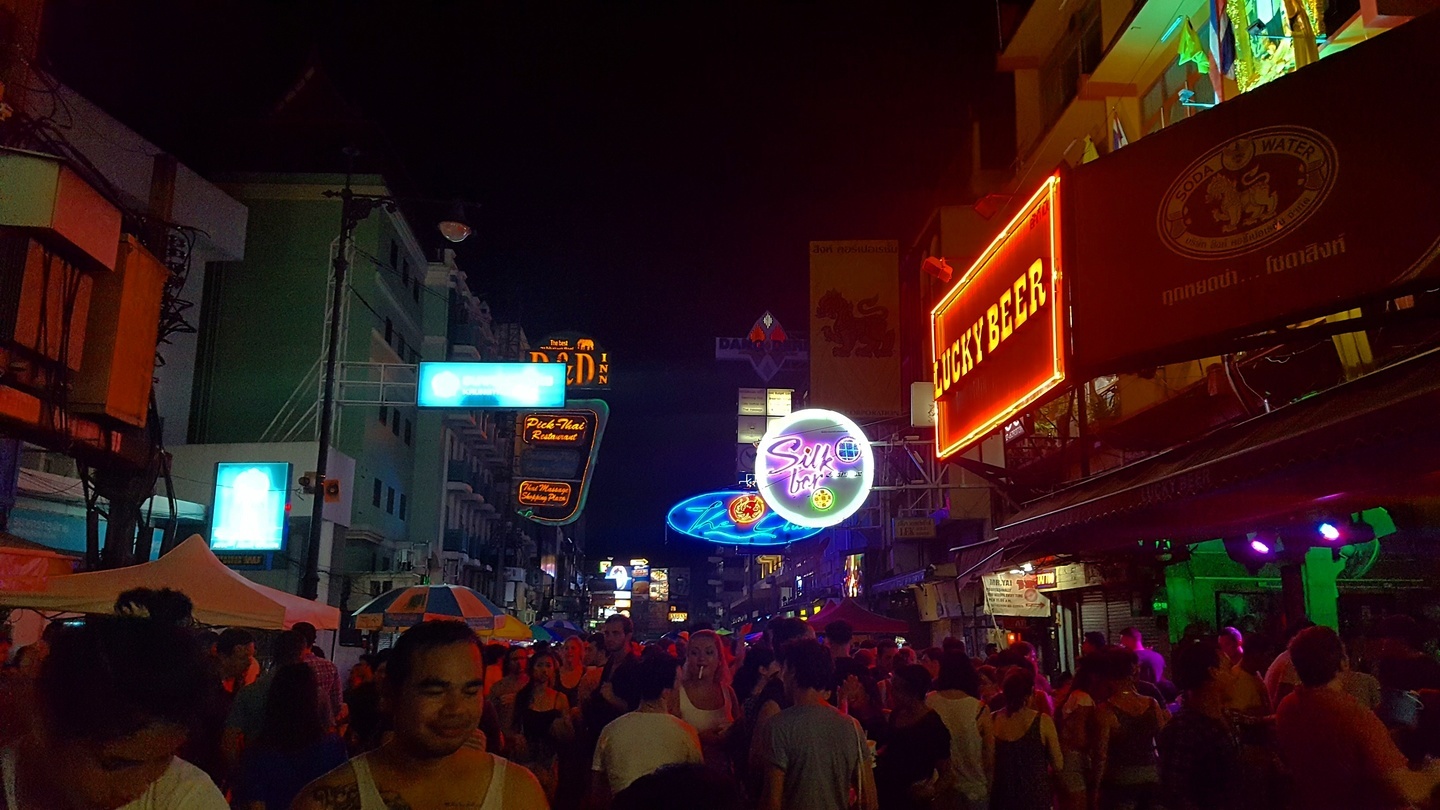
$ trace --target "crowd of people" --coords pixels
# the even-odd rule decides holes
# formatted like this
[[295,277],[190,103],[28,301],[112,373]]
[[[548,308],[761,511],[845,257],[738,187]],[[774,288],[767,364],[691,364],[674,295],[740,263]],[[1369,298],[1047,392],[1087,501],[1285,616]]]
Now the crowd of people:
[[1401,615],[1385,619],[1368,675],[1353,665],[1334,630],[1302,627],[1273,662],[1257,662],[1235,628],[1186,638],[1165,659],[1132,627],[1116,640],[1088,633],[1075,672],[1045,678],[1032,645],[1022,641],[972,657],[958,638],[924,649],[856,638],[845,622],[830,623],[819,636],[801,619],[776,619],[753,644],[703,628],[641,646],[627,617],[613,616],[593,635],[527,646],[485,644],[461,622],[430,621],[408,630],[388,649],[361,658],[344,677],[317,646],[315,628],[302,624],[269,638],[241,629],[197,630],[179,593],[142,591],[123,596],[115,614],[49,624],[41,641],[12,653],[0,637],[8,663],[0,682],[0,810],[394,810],[398,808],[783,810],[1145,810],[1247,810],[1254,808],[1394,808],[1435,806],[1440,741],[1440,662],[1427,653],[1419,623]]

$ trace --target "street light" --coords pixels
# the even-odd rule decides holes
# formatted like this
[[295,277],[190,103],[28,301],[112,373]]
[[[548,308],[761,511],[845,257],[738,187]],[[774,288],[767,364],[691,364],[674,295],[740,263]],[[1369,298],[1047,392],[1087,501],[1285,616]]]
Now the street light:
[[[339,327],[348,265],[347,250],[355,228],[378,208],[394,212],[401,200],[394,197],[353,193],[351,185],[354,158],[360,153],[355,148],[346,148],[347,167],[344,187],[339,191],[324,191],[324,196],[341,200],[341,228],[335,256],[332,262],[334,285],[330,306],[330,320],[322,387],[315,488],[312,494],[313,507],[306,551],[304,572],[299,595],[312,600],[318,597],[318,565],[323,522],[324,500],[321,495],[328,470],[328,453],[331,442],[331,426],[335,404],[335,376],[338,357]],[[448,241],[459,243],[474,231],[465,219],[463,204],[456,202],[451,216],[438,224],[440,232]]]

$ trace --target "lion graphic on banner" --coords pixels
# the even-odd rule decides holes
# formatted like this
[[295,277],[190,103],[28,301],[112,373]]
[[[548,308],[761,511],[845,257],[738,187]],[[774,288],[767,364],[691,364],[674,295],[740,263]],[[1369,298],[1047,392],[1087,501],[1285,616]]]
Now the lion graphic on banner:
[[888,308],[878,305],[878,294],[853,304],[838,291],[831,288],[818,300],[815,313],[816,317],[832,320],[832,325],[822,327],[823,339],[834,345],[833,356],[889,357],[894,353],[895,330],[888,328]]
[[1258,167],[1254,167],[1242,177],[1240,184],[1225,174],[1217,174],[1208,185],[1206,199],[1207,203],[1218,203],[1212,211],[1215,221],[1222,223],[1222,231],[1229,234],[1241,226],[1248,226],[1263,222],[1275,216],[1278,199],[1276,194],[1270,187],[1268,173],[1257,173]]

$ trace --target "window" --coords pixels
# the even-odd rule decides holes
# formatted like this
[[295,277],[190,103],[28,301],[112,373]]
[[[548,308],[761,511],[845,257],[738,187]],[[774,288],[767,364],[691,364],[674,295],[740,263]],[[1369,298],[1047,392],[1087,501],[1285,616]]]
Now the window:
[[398,334],[397,339],[396,352],[403,361],[407,356],[407,344],[403,336]]
[[387,345],[392,342],[394,335],[394,329],[392,320],[390,318],[386,318],[384,322],[384,338]]
[[421,280],[417,275],[412,290],[412,298],[417,304],[420,300],[421,290]]
[[383,484],[380,479],[376,478],[373,483],[372,504],[376,507],[380,507],[381,501]]
[[379,422],[383,425],[387,424],[388,412],[388,407],[382,404],[379,408]]
[[401,264],[402,270],[402,278],[406,287],[410,286],[412,281],[410,265],[408,259],[404,259]]
[[395,418],[391,419],[391,426],[393,434],[398,437],[401,433],[401,421],[397,414]]
[[399,266],[399,248],[398,243],[392,240],[389,246],[390,267],[394,268]]
[[393,487],[387,487],[385,509],[388,514],[394,514],[395,498],[396,493]]
[[404,433],[403,440],[406,445],[411,445],[413,437],[412,432],[412,420],[406,419],[404,423]]
[[1199,74],[1192,63],[1181,64],[1177,61],[1172,63],[1141,97],[1140,104],[1142,124],[1142,134],[1150,134],[1190,116],[1201,108],[1187,107],[1181,103],[1180,92],[1187,90],[1193,91],[1192,103],[1209,104],[1214,102],[1213,88],[1207,76]]
[[399,501],[399,518],[404,521],[407,517],[408,505],[408,496],[401,493]]

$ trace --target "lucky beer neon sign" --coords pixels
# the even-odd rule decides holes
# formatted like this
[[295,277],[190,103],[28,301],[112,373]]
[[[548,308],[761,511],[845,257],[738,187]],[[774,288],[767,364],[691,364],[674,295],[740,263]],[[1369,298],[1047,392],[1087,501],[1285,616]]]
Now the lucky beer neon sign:
[[857,424],[841,414],[821,409],[809,409],[796,412],[772,424],[757,449],[757,487],[767,506],[794,524],[817,528],[837,525],[861,508],[873,485],[874,459],[868,440]]
[[1066,313],[1059,253],[1059,176],[1049,178],[932,311],[932,340],[937,453],[941,459],[965,449],[1043,398],[1065,380],[1064,330]]

